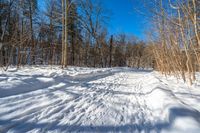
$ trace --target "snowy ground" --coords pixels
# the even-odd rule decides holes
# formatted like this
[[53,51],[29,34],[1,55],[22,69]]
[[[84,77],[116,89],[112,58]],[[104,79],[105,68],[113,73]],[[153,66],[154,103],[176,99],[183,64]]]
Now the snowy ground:
[[8,132],[13,133],[35,132],[37,133],[50,132],[54,133],[59,132],[88,132],[92,133],[97,132],[145,132],[171,132],[200,133],[200,85],[197,81],[193,86],[189,86],[181,81],[178,81],[172,77],[165,78],[158,73],[153,71],[140,71],[128,68],[99,69],[70,67],[64,71],[58,67],[39,67],[25,67],[18,70],[11,68],[6,72],[0,71],[0,133]]

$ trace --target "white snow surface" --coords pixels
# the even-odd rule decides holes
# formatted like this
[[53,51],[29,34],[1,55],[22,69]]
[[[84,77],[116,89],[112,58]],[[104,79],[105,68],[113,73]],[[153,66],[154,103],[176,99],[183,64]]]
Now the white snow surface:
[[186,83],[171,76],[166,78],[157,72],[149,70],[139,70],[128,68],[92,68],[70,67],[63,69],[57,66],[37,66],[31,67],[26,66],[19,69],[12,67],[7,71],[0,71],[0,133],[47,133],[66,133],[70,132],[97,133],[107,132],[112,133],[118,132],[129,133],[155,133],[159,132],[168,133],[200,133],[200,75],[197,75],[197,81],[194,85],[190,86]]

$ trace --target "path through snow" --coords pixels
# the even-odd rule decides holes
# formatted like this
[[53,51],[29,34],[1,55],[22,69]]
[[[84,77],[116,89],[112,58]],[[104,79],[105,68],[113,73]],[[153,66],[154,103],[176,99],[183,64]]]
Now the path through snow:
[[194,132],[199,133],[200,129],[200,87],[197,83],[193,86],[188,88],[188,86],[180,81],[178,82],[172,77],[167,79],[156,72],[148,71],[137,71],[133,69],[125,68],[101,69],[77,68],[72,67],[65,70],[62,70],[57,67],[52,68],[48,67],[44,67],[40,68],[36,67],[26,67],[19,70],[12,69],[7,72],[0,72],[0,133],[9,132],[9,133],[16,132],[20,133],[29,132],[79,132],[152,132],[181,132],[190,133]]

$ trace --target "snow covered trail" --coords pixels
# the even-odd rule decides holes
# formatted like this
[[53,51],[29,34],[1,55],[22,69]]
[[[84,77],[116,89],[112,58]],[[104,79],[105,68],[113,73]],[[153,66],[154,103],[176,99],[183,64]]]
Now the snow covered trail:
[[99,132],[146,132],[172,132],[199,133],[200,129],[200,85],[197,83],[191,87],[181,81],[177,82],[176,78],[170,77],[167,79],[156,72],[150,71],[141,71],[128,68],[97,69],[85,68],[71,67],[63,71],[57,67],[52,68],[48,67],[26,67],[19,70],[11,69],[9,72],[0,72],[0,133],[17,133],[32,132],[37,133],[54,132],[92,132],[90,133]]

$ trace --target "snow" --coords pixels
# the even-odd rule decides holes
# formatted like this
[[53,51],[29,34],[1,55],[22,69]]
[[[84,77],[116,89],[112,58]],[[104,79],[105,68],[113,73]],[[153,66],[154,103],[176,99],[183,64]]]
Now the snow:
[[200,85],[199,83],[200,75],[197,75],[197,81],[194,85],[190,86],[182,81],[171,76],[166,78],[157,72],[149,70],[139,70],[128,68],[91,68],[69,67],[64,70],[57,66],[38,66],[30,67],[26,66],[19,69],[12,67],[7,71],[0,71],[0,133],[8,132],[9,133],[22,133],[26,132],[33,133],[37,133],[46,132],[51,133],[82,132],[86,133],[89,132],[93,133],[98,132],[132,132],[153,133],[158,132],[169,133],[199,133],[200,129]]

